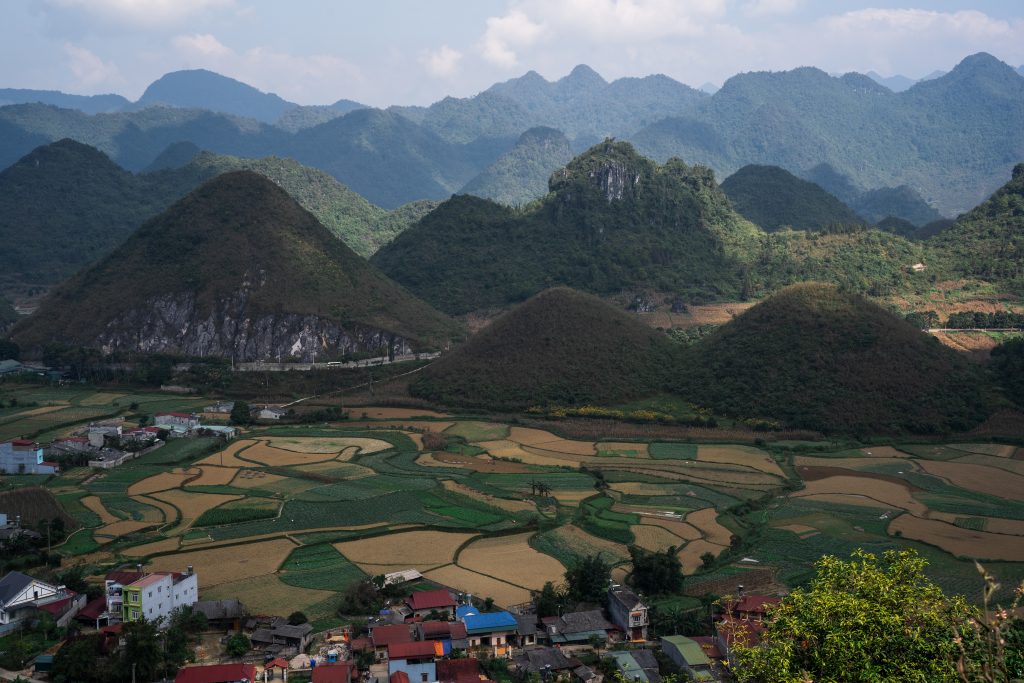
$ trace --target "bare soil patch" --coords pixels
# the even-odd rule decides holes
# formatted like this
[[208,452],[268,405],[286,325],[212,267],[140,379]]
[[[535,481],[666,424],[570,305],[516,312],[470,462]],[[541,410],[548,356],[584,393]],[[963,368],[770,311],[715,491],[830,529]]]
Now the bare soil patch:
[[907,471],[913,471],[917,469],[913,461],[906,458],[868,457],[851,457],[845,458],[794,456],[794,464],[803,476],[803,467],[814,468],[813,472],[820,468],[839,468],[859,473],[866,468],[876,467],[880,465],[896,465]]
[[975,453],[1003,458],[1011,458],[1017,449],[1016,446],[999,444],[984,443],[980,444],[949,444],[949,448],[959,450],[963,450],[970,453]]
[[477,457],[445,452],[430,454],[433,459],[445,465],[455,465],[482,472],[507,473],[522,473],[529,472],[530,468],[524,464],[495,460],[484,460]]
[[[807,483],[827,478],[840,477],[850,477],[877,480],[891,483],[911,491],[919,491],[920,489],[912,485],[907,481],[896,476],[870,472],[859,471],[855,472],[837,466],[804,465],[796,467],[799,474]],[[927,461],[918,461],[922,463]]]
[[361,417],[365,414],[366,417],[372,419],[405,419],[417,417],[425,417],[440,418],[449,417],[448,414],[420,408],[403,408],[372,406],[354,406],[349,409],[351,415]]
[[420,569],[452,563],[457,548],[477,535],[470,533],[451,533],[429,530],[417,530],[400,533],[395,533],[364,539],[343,542],[334,544],[335,548],[348,559],[357,565],[370,564],[404,565],[404,568],[415,568]]
[[558,583],[565,571],[565,567],[555,559],[532,548],[528,542],[532,532],[521,534],[480,539],[471,543],[459,554],[458,565],[465,568],[515,585],[539,591],[547,581]]
[[597,451],[593,442],[568,440],[543,430],[512,426],[509,433],[509,440],[520,443],[525,446],[532,446],[552,451],[576,455],[596,455]]
[[817,532],[816,528],[808,525],[800,524],[787,524],[774,527],[776,528],[786,530],[802,536],[811,532]]
[[182,571],[189,565],[193,566],[198,578],[201,589],[212,586],[275,572],[288,556],[295,548],[296,544],[286,539],[276,539],[253,543],[182,552],[155,558],[148,568],[153,571]]
[[904,514],[895,518],[889,525],[889,534],[900,532],[903,537],[928,543],[960,557],[1005,561],[1024,561],[1024,538],[962,528],[935,519],[923,519]]
[[998,470],[988,466],[957,462],[927,461],[920,461],[919,465],[923,470],[947,480],[954,485],[969,490],[988,494],[1011,500],[1024,501],[1024,476]]
[[[258,441],[253,445],[245,450],[241,457],[266,466],[291,466],[315,463],[334,459],[336,453],[302,453],[274,447],[265,441]],[[250,467],[254,466],[250,463]]]
[[1024,520],[1018,520],[999,518],[986,518],[985,530],[992,533],[1019,536],[1024,536]]

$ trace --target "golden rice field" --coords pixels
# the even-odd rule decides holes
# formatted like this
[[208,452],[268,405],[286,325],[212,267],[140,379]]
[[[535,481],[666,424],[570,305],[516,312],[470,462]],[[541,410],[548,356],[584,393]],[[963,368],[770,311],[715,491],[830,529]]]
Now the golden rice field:
[[560,544],[576,555],[584,556],[599,553],[606,558],[612,558],[613,562],[618,563],[629,559],[629,553],[624,545],[595,536],[572,524],[560,526],[550,533],[557,539]]
[[180,518],[175,530],[178,534],[186,530],[205,512],[227,502],[242,499],[241,495],[198,493],[181,490],[166,490],[151,494],[152,498],[168,503],[180,511]]
[[224,449],[197,462],[200,466],[205,464],[241,468],[250,468],[254,466],[254,463],[237,457],[238,453],[255,444],[256,441],[249,439],[240,439],[228,444]]
[[557,560],[534,549],[528,543],[531,533],[524,533],[515,535],[484,538],[474,541],[464,548],[459,555],[457,562],[459,566],[522,587],[538,590],[548,581],[557,582],[561,579],[565,569]]
[[703,565],[701,557],[706,553],[710,553],[716,557],[725,550],[726,546],[716,544],[705,540],[702,539],[688,542],[685,547],[676,554],[679,559],[685,573],[689,574],[694,572]]
[[896,516],[889,525],[889,532],[893,534],[899,532],[903,537],[928,543],[957,556],[986,560],[1015,561],[1024,561],[1024,545],[1019,538],[986,531],[979,531],[962,528],[946,522],[933,519],[923,519],[906,514]]
[[642,524],[662,527],[674,535],[685,540],[695,540],[703,537],[703,532],[692,524],[682,521],[656,516],[646,515],[642,517]]
[[202,466],[197,468],[200,472],[200,477],[189,482],[190,486],[224,485],[230,484],[238,472],[238,468],[229,467],[207,466]]
[[99,542],[104,542],[153,526],[153,522],[146,521],[126,520],[120,520],[109,524],[106,524],[96,529],[93,533],[94,538]]
[[870,506],[870,500],[883,506],[897,508],[909,511],[915,516],[924,517],[929,513],[928,507],[914,498],[906,487],[889,481],[850,475],[852,476],[833,476],[806,482],[804,489],[790,494],[794,497],[819,496],[823,494],[833,495],[840,494],[845,502]]
[[505,606],[519,604],[529,601],[531,593],[527,589],[477,573],[467,569],[452,564],[425,572],[423,576],[436,583],[454,588],[462,592],[470,593],[475,597],[484,598],[491,597],[497,604]]
[[733,536],[732,532],[718,522],[718,511],[713,508],[705,508],[686,514],[686,522],[701,531],[705,540],[717,545],[728,546]]
[[155,516],[153,521],[158,521],[164,524],[174,522],[178,519],[180,515],[178,510],[166,502],[156,499],[150,496],[139,495],[130,497],[135,501],[146,505],[156,509],[160,516],[158,520]]
[[169,552],[177,550],[180,544],[180,537],[172,537],[142,545],[133,546],[124,550],[123,554],[129,557],[145,557],[157,553]]
[[633,525],[629,528],[635,537],[636,545],[648,551],[659,552],[671,547],[677,547],[684,544],[685,540],[677,536],[664,527],[646,524]]
[[949,448],[956,450],[962,450],[969,453],[974,453],[1003,458],[1012,458],[1016,450],[1016,446],[997,444],[950,444]]
[[161,473],[142,480],[131,485],[128,489],[128,495],[137,495],[150,494],[156,492],[179,488],[183,483],[196,476],[186,471],[174,470],[176,471]]
[[707,462],[753,468],[762,472],[780,477],[786,477],[777,463],[765,452],[756,448],[738,445],[699,445],[697,458],[698,462]]
[[120,519],[109,512],[98,497],[94,495],[89,495],[80,499],[80,502],[88,509],[97,514],[100,518],[102,524],[111,524],[116,522]]
[[477,535],[472,533],[445,532],[429,530],[416,530],[333,544],[335,548],[350,561],[358,565],[371,564],[403,565],[403,568],[415,568],[434,567],[452,562],[456,551],[463,543]]
[[[224,583],[274,573],[297,545],[288,539],[273,539],[244,545],[228,546],[189,551],[155,557],[148,568],[154,571],[182,571],[191,564],[199,577],[201,592],[206,596],[206,588]],[[248,593],[245,597],[251,599]]]
[[[283,583],[276,574],[268,573],[217,584],[202,590],[203,599],[212,600],[235,598],[241,598],[251,614],[263,614],[288,615],[295,611],[304,611],[312,618],[316,618],[316,614],[311,611],[313,607],[336,595],[329,591],[296,587]],[[201,583],[204,578],[200,575]]]
[[379,452],[391,448],[389,443],[380,439],[345,437],[281,437],[275,436],[268,440],[269,445],[275,448],[301,453],[314,454],[339,454],[351,448],[356,448],[354,452],[369,453]]
[[1010,500],[1024,501],[1024,476],[1006,472],[1001,472],[986,466],[967,463],[923,460],[918,463],[924,471],[942,478],[957,486],[968,490],[992,495]]
[[253,467],[253,463],[266,466],[279,467],[309,464],[323,461],[334,460],[336,453],[305,453],[286,450],[272,446],[267,441],[259,440],[239,455],[243,459],[253,461],[248,465]]

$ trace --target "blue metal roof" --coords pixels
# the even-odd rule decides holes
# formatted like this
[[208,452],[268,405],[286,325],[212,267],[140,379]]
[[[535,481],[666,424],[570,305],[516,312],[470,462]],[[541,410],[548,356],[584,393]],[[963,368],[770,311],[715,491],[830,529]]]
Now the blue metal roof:
[[469,634],[475,634],[483,632],[488,632],[508,630],[514,630],[518,627],[518,623],[513,614],[506,611],[478,614],[469,614],[462,618]]
[[465,617],[470,615],[474,615],[479,614],[475,607],[469,604],[464,604],[456,607],[456,617],[461,620]]

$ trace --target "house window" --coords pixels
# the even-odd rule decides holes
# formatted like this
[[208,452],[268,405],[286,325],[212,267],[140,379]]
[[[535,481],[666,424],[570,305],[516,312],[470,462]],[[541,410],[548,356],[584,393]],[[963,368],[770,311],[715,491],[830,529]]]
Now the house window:
[[428,673],[422,671],[421,675],[421,679],[422,683],[428,683]]

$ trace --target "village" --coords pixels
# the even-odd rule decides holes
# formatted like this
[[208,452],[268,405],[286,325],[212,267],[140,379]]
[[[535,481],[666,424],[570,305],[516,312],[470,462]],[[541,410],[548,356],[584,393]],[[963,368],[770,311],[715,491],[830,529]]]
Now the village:
[[[102,656],[110,656],[125,645],[125,626],[142,620],[165,630],[177,614],[202,615],[191,659],[196,660],[175,672],[174,683],[233,683],[282,680],[322,683],[475,683],[513,679],[589,683],[601,683],[605,677],[637,683],[661,683],[666,677],[703,682],[727,681],[731,646],[738,638],[749,644],[759,640],[766,609],[781,602],[778,596],[737,593],[709,614],[713,636],[690,636],[652,633],[647,604],[630,587],[610,581],[602,604],[582,604],[553,616],[540,616],[535,602],[503,609],[452,588],[429,588],[414,568],[383,577],[389,594],[406,593],[403,597],[389,600],[386,609],[319,634],[302,614],[280,615],[253,614],[237,599],[199,600],[200,575],[190,566],[179,572],[146,572],[140,564],[107,573],[99,596],[90,600],[63,585],[53,585],[17,571],[0,578],[0,636],[34,625],[43,615],[77,639],[98,633]],[[0,672],[0,677],[25,676],[34,681],[46,681],[55,661],[53,653],[36,656],[23,672]]]

